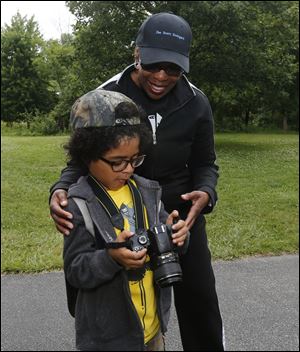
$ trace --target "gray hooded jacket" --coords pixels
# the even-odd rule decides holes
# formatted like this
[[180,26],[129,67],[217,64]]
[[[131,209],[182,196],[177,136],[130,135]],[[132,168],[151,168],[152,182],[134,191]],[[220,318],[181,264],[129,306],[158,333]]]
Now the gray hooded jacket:
[[[74,227],[69,236],[64,236],[64,268],[68,299],[74,294],[74,290],[78,289],[75,308],[76,345],[79,350],[132,351],[144,350],[144,333],[140,320],[132,302],[125,268],[114,261],[105,248],[105,241],[110,241],[116,239],[115,231],[107,214],[98,201],[89,185],[85,175],[70,187],[68,194],[68,206],[66,210],[72,213]],[[142,196],[147,211],[149,227],[160,222],[165,223],[168,215],[160,201],[161,189],[156,181],[151,181],[135,175],[134,180]],[[158,313],[162,333],[166,332],[170,314],[171,298],[171,287],[161,289],[155,285]],[[95,230],[99,232],[102,242],[96,244],[97,240],[86,230],[84,220],[79,209],[74,201],[73,196],[84,199],[93,221]],[[184,252],[189,241],[185,241]]]

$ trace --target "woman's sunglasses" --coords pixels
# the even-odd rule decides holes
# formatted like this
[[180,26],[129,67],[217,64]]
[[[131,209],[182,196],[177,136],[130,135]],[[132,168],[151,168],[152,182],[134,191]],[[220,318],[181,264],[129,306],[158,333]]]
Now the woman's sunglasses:
[[143,70],[153,73],[157,73],[161,71],[162,70],[164,70],[167,75],[171,76],[175,76],[177,77],[181,75],[184,71],[178,66],[174,64],[170,63],[162,63],[144,64],[142,63],[140,64]]

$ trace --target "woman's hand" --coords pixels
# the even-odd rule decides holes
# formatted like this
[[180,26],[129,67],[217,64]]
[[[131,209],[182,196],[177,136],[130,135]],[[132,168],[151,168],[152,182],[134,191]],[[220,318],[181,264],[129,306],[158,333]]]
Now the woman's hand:
[[65,190],[61,189],[57,189],[52,195],[50,202],[50,214],[55,223],[55,225],[58,231],[65,235],[69,235],[70,231],[73,227],[73,226],[72,222],[68,221],[69,220],[73,218],[72,214],[63,210],[63,206],[64,208],[68,203],[67,197],[67,193]]
[[192,191],[194,192],[187,193],[183,195],[181,195],[182,199],[186,200],[187,201],[192,201],[192,205],[185,221],[186,221],[186,226],[187,226],[189,230],[193,225],[196,219],[203,209],[208,205],[209,201],[209,196],[206,192],[200,191]]

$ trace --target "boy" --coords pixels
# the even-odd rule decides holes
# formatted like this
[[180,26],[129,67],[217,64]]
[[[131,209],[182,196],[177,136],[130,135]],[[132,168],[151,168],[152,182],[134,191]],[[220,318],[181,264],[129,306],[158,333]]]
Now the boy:
[[[174,221],[178,216],[176,209],[169,215],[165,212],[160,200],[161,190],[157,182],[133,175],[134,169],[142,164],[147,144],[151,139],[148,131],[141,122],[143,114],[130,99],[120,93],[97,89],[86,94],[76,101],[71,110],[71,125],[75,130],[66,148],[71,159],[89,168],[89,174],[81,178],[68,189],[68,209],[73,215],[74,227],[69,236],[64,236],[64,269],[66,280],[70,312],[75,314],[76,345],[79,350],[117,350],[132,351],[137,350],[160,351],[164,350],[163,335],[166,331],[171,301],[171,286],[161,288],[156,279],[158,270],[153,269],[147,244],[135,251],[131,246],[138,230],[150,228],[154,225],[164,223],[172,226],[172,244],[181,252],[186,249],[187,228],[185,222],[180,220],[174,225]],[[87,228],[85,220],[75,201],[83,198],[93,223],[94,235]],[[75,308],[70,306],[70,294],[74,291],[74,287],[78,289]]]

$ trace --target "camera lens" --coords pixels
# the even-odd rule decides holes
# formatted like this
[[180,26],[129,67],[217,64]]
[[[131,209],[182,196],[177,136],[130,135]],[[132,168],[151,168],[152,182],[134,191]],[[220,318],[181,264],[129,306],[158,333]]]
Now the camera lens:
[[159,287],[166,287],[171,285],[176,282],[182,281],[182,273],[180,265],[178,263],[172,262],[174,263],[170,263],[164,264],[157,268],[154,272],[154,278]]
[[138,242],[142,245],[148,244],[147,243],[147,239],[145,235],[142,235],[138,237]]

